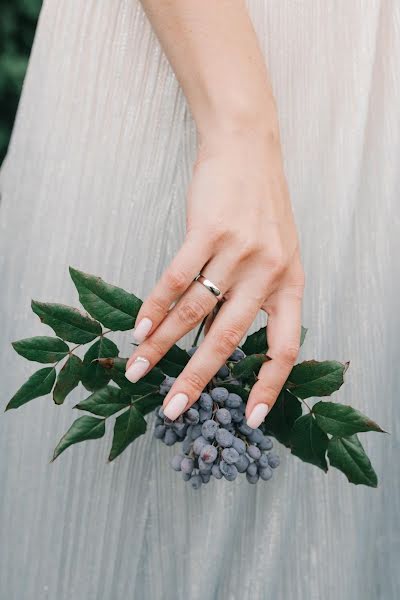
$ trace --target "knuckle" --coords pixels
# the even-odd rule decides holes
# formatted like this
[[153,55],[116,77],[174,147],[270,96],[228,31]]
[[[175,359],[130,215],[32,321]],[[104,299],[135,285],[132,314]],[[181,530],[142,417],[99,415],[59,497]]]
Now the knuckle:
[[183,382],[184,389],[188,389],[188,391],[194,394],[198,393],[199,391],[203,390],[207,383],[204,379],[199,373],[195,372],[190,372],[183,378]]
[[239,326],[233,327],[231,327],[224,330],[215,339],[215,350],[218,354],[224,358],[230,355],[233,349],[239,345],[240,341],[243,336],[243,334]]
[[152,296],[154,297],[149,297],[146,303],[148,307],[147,313],[151,314],[155,314],[160,316],[164,316],[168,311],[167,307],[164,304],[160,298],[156,296]]
[[181,271],[176,269],[170,269],[166,274],[165,279],[166,277],[166,285],[174,292],[181,292],[185,290],[187,285],[187,278],[185,274]]
[[299,351],[299,344],[288,344],[283,347],[276,355],[276,359],[286,366],[292,366],[297,358]]
[[238,256],[239,260],[244,261],[248,259],[261,253],[262,249],[262,245],[258,242],[254,240],[242,240],[238,245]]
[[182,304],[177,306],[177,313],[180,320],[186,325],[193,326],[197,324],[205,315],[205,308],[198,301],[192,300],[182,302]]
[[152,356],[156,357],[160,357],[164,355],[166,351],[166,349],[163,345],[162,343],[152,336],[147,339],[145,343],[146,345],[146,351],[148,348]]

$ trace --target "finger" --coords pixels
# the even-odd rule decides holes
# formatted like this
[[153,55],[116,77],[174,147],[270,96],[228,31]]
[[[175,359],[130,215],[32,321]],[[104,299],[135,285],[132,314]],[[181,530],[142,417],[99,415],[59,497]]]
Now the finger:
[[208,333],[169,391],[163,402],[164,414],[174,421],[179,415],[196,401],[205,387],[237,346],[253,321],[260,307],[260,303],[255,302],[254,298],[233,293],[220,309],[213,322]]
[[148,297],[144,301],[137,315],[133,332],[135,342],[140,343],[154,331],[169,311],[171,306],[187,289],[193,280],[210,258],[212,250],[210,241],[200,239],[193,234],[187,236],[182,246],[170,264],[166,269]]
[[[177,341],[202,321],[212,310],[218,301],[216,296],[199,281],[193,281],[189,287],[150,336],[148,336],[140,346],[134,350],[126,366],[126,376],[130,381],[135,382],[160,360],[173,345]],[[218,254],[207,266],[206,270],[202,270],[204,276],[214,282],[224,294],[229,284],[229,270],[224,259]],[[219,277],[216,273],[225,273],[225,277]]]
[[268,412],[272,407],[288,376],[295,362],[299,351],[301,323],[301,295],[294,288],[279,291],[273,304],[268,304],[268,320],[267,324],[268,356],[272,359],[262,364],[257,381],[253,386],[248,399],[246,409],[247,424],[253,428],[257,428],[264,420]]

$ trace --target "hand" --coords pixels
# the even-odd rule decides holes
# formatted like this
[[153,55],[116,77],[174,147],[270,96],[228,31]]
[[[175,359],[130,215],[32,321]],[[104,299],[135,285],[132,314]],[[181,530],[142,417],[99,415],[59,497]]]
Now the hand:
[[204,339],[175,382],[164,400],[164,413],[173,420],[192,405],[247,332],[260,308],[268,314],[268,356],[273,359],[262,364],[258,380],[252,388],[246,407],[247,424],[254,428],[259,426],[274,403],[294,364],[299,350],[301,323],[301,307],[304,284],[304,274],[300,260],[299,244],[281,158],[280,147],[276,136],[272,135],[267,139],[226,139],[212,149],[203,147],[194,166],[191,184],[188,192],[187,233],[182,247],[142,305],[136,320],[135,339],[139,344],[128,361],[126,375],[129,380],[135,382],[153,367],[182,336],[198,325],[217,303],[217,299],[201,282],[193,282],[194,277],[200,272],[218,286],[226,299],[212,322]]

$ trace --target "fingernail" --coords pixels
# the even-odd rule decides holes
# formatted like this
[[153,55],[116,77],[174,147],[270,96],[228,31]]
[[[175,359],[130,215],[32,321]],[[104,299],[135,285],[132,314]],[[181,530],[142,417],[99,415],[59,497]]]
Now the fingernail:
[[172,398],[167,405],[163,408],[164,413],[169,419],[174,420],[182,413],[186,406],[188,402],[188,396],[183,393],[179,393],[172,397]]
[[260,403],[255,406],[246,422],[249,427],[256,429],[264,420],[267,414],[269,409],[268,405],[264,404],[265,403]]
[[150,363],[145,357],[138,356],[126,371],[125,374],[126,378],[133,383],[137,381],[144,375],[148,368]]
[[150,331],[153,324],[151,319],[144,317],[139,321],[138,325],[134,328],[133,332],[133,336],[136,343],[142,343]]

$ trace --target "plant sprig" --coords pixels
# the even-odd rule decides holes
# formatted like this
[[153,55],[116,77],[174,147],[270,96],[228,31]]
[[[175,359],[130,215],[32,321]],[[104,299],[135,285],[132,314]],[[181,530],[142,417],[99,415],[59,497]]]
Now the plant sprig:
[[[108,460],[113,460],[147,429],[146,415],[162,404],[163,398],[159,388],[166,376],[177,377],[191,358],[187,351],[175,344],[148,374],[135,384],[128,381],[124,374],[127,359],[119,356],[119,350],[115,343],[106,336],[110,333],[132,329],[142,301],[132,293],[105,282],[100,278],[70,267],[70,274],[79,295],[79,300],[86,312],[61,304],[32,301],[32,310],[57,335],[32,337],[17,341],[12,344],[17,353],[28,360],[50,365],[33,373],[14,395],[6,406],[6,410],[18,408],[36,398],[52,393],[55,405],[63,404],[68,395],[80,384],[92,394],[72,407],[88,414],[78,417],[56,446],[52,459],[56,459],[68,447],[79,442],[103,437],[106,430],[106,419],[115,417],[112,444]],[[359,432],[383,432],[379,425],[351,406],[329,401],[320,400],[310,407],[309,399],[330,396],[342,386],[349,362],[307,360],[294,366],[273,407],[262,425],[262,430],[290,449],[293,455],[327,472],[329,465],[341,470],[351,483],[377,487],[377,476],[358,437]],[[246,401],[268,351],[265,326],[247,337],[241,348],[247,356],[236,362],[227,362],[231,375],[220,383],[240,395]],[[90,343],[82,359],[75,351]],[[300,344],[304,342],[307,330],[302,326]],[[202,322],[196,337],[197,342],[205,322]],[[56,368],[63,361],[63,365],[57,372]]]

